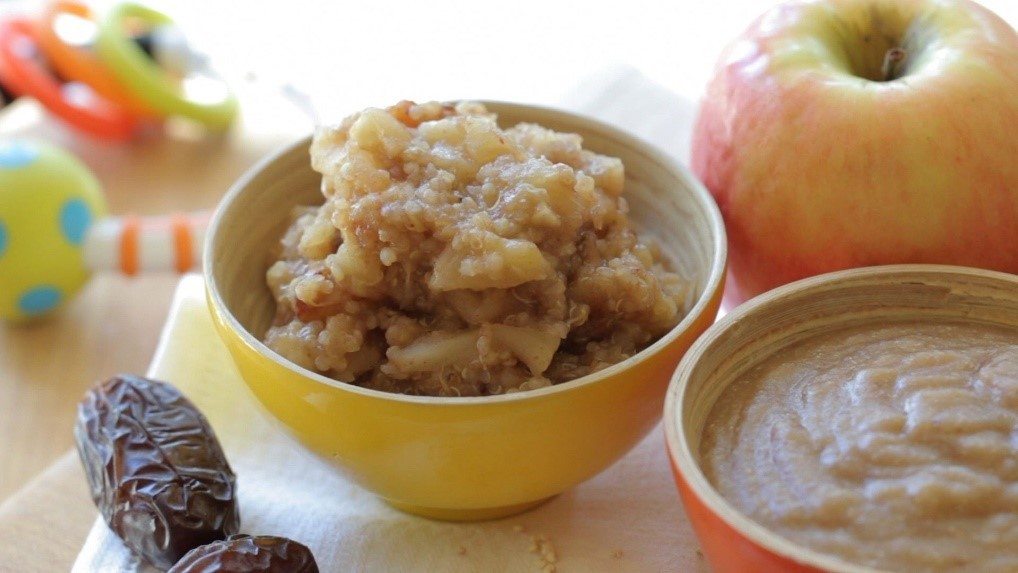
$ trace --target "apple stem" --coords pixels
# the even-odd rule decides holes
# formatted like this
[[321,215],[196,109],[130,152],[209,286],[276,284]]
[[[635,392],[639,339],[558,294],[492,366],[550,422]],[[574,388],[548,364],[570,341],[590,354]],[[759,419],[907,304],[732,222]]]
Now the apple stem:
[[885,53],[881,70],[881,75],[884,81],[890,81],[898,78],[901,71],[899,66],[905,59],[907,54],[905,50],[899,47],[894,47],[889,49]]

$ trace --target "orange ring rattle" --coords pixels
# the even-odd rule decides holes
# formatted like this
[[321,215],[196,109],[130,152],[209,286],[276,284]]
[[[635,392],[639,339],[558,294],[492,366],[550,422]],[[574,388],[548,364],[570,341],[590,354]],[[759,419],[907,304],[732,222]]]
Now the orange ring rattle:
[[64,85],[43,65],[36,60],[33,51],[39,52],[39,41],[36,26],[26,18],[13,18],[0,22],[0,79],[9,90],[19,95],[26,95],[36,99],[55,115],[72,126],[101,138],[112,140],[127,140],[134,134],[138,125],[137,118],[110,101],[103,98],[86,86],[79,99],[66,89],[70,84]]
[[58,35],[55,26],[58,17],[65,14],[94,22],[94,17],[90,8],[84,4],[75,0],[57,0],[48,4],[37,24],[37,41],[44,52],[49,63],[65,78],[86,84],[104,98],[120,106],[129,113],[148,118],[157,118],[161,116],[141,99],[133,95],[116,77],[105,64],[89,50],[78,48],[67,43]]

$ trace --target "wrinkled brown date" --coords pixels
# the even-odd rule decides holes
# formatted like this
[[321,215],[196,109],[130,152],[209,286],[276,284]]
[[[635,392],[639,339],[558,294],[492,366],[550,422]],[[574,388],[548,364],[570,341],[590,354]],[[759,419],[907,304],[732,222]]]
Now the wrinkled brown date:
[[168,569],[190,550],[237,532],[240,523],[236,499],[236,479],[212,430],[205,418],[179,391],[169,384],[130,375],[119,375],[90,390],[80,403],[74,432],[77,446],[89,483],[92,497],[106,522],[130,549],[161,569]]
[[168,573],[318,573],[319,569],[309,548],[295,541],[285,538],[273,536],[232,535],[227,541],[218,541],[196,548],[182,558]]

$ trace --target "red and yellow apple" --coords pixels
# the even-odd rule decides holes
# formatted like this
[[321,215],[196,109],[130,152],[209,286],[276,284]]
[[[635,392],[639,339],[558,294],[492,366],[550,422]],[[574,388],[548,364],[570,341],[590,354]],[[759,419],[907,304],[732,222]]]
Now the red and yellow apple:
[[965,0],[824,0],[787,2],[766,13],[724,51],[701,105],[692,142],[692,167],[717,200],[726,222],[730,246],[729,302],[736,303],[774,287],[804,277],[843,268],[881,264],[919,262],[967,265],[1018,273],[1018,36],[1008,24],[985,8]]

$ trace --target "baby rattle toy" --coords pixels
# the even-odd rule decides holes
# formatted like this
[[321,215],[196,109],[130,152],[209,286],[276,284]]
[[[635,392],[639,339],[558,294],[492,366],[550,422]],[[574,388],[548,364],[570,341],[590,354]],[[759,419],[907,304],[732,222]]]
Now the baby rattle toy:
[[[130,139],[145,128],[169,117],[183,117],[204,125],[211,131],[221,131],[229,127],[237,113],[237,101],[227,85],[208,65],[208,59],[193,50],[172,19],[158,11],[130,2],[114,5],[103,18],[95,17],[86,5],[74,0],[57,0],[49,5],[38,20],[15,16],[0,22],[0,80],[6,101],[18,96],[33,97],[58,118],[81,131],[102,139],[121,141]],[[80,26],[92,27],[91,44],[83,45],[60,35],[57,24],[63,18],[75,19]],[[186,89],[188,80],[204,79],[205,92],[195,97]],[[127,32],[139,24],[143,28],[136,37]]]
[[97,137],[110,140],[125,140],[133,137],[139,128],[139,119],[115,103],[99,95],[85,84],[61,82],[42,58],[39,49],[37,28],[30,20],[23,18],[12,18],[0,22],[0,79],[8,91],[19,96],[26,95],[36,99],[55,116],[74,128]]
[[9,141],[0,143],[0,319],[17,322],[45,315],[58,308],[78,291],[93,271],[116,270],[128,275],[150,270],[173,270],[184,272],[197,265],[207,222],[206,214],[111,218],[106,216],[106,205],[99,183],[87,168],[70,154],[56,147],[39,143]]
[[[192,49],[173,21],[163,14],[134,3],[119,3],[104,18],[95,18],[87,6],[75,0],[53,1],[37,21],[15,17],[0,21],[0,96],[6,101],[24,95],[35,98],[66,123],[97,137],[119,141],[133,137],[144,125],[172,116],[186,117],[215,131],[227,128],[237,112],[237,103],[225,83],[210,69],[208,57]],[[21,321],[49,314],[74,296],[93,271],[116,271],[129,275],[148,270],[175,270],[182,273],[196,266],[209,214],[144,217],[108,217],[100,184],[81,162],[60,148],[40,143],[0,141],[0,320]],[[190,99],[178,79],[201,76],[220,81],[219,99]],[[58,35],[59,18],[75,18],[94,29],[87,46]],[[288,83],[278,87],[283,95],[318,124],[316,109],[308,96]],[[141,31],[127,27],[142,22]]]

